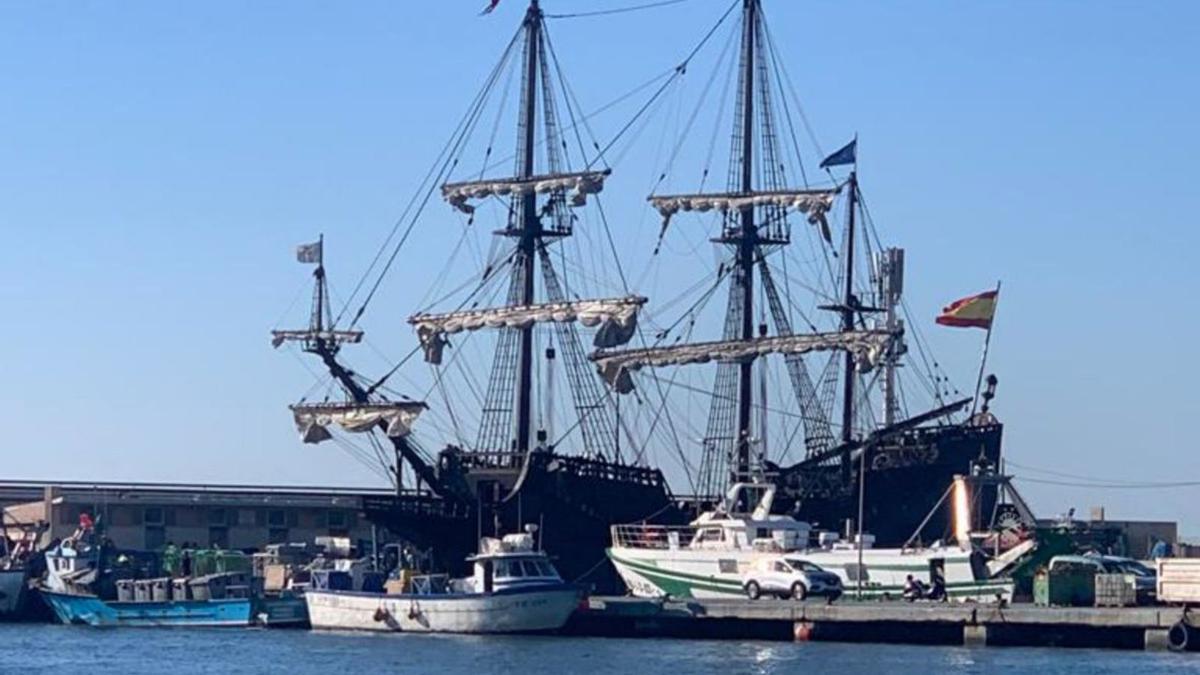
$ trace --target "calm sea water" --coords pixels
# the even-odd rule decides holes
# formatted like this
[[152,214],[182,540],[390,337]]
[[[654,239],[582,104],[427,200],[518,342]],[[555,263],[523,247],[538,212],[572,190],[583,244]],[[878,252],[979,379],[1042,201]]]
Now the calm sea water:
[[110,630],[44,625],[0,625],[0,673],[61,675],[66,672],[138,674],[237,673],[275,673],[335,675],[501,673],[615,673],[641,675],[679,675],[755,673],[885,673],[892,675],[949,671],[975,673],[1009,672],[1044,675],[1149,672],[1200,673],[1200,655],[1109,651],[1002,648],[961,648],[821,643],[796,644],[759,642],[591,639],[543,637],[471,637],[321,633],[295,630],[187,629],[149,630],[128,629]]

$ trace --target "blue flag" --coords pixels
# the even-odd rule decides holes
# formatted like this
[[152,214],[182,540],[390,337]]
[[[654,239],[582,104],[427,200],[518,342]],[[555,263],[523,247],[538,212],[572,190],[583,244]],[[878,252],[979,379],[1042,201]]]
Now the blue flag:
[[820,168],[850,164],[856,163],[856,150],[857,138],[840,149],[826,157],[819,165]]

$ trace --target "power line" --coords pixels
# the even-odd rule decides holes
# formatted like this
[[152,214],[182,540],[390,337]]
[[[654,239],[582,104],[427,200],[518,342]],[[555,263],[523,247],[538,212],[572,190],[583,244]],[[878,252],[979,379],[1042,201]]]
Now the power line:
[[1110,483],[1141,484],[1148,481],[1133,481],[1118,479],[1100,478],[1092,476],[1083,475],[1048,469],[1023,464],[1006,459],[1005,461],[1006,465],[1033,472],[1063,478],[1074,479],[1089,482]]
[[1200,481],[1167,482],[1155,483],[1124,483],[1118,484],[1090,482],[1076,482],[1031,478],[1023,476],[1013,476],[1018,480],[1034,483],[1070,487],[1112,489],[1163,489],[1193,487],[1200,487]]

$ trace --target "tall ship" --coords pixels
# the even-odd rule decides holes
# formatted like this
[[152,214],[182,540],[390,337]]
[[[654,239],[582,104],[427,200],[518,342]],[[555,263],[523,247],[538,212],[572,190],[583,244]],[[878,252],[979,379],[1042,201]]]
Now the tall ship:
[[[799,101],[784,95],[791,85],[758,0],[738,0],[676,65],[598,110],[584,110],[565,76],[538,0],[531,0],[522,21],[409,205],[346,300],[335,309],[326,275],[324,239],[299,247],[298,260],[315,265],[312,307],[307,327],[272,331],[274,346],[294,346],[318,359],[325,374],[290,410],[304,442],[334,441],[362,461],[383,466],[396,494],[366,499],[366,516],[395,535],[432,550],[447,568],[464,559],[479,539],[535,523],[564,578],[616,591],[619,583],[605,556],[610,526],[617,523],[681,524],[717,502],[732,483],[767,480],[777,485],[775,508],[828,530],[864,524],[882,545],[907,542],[954,475],[999,461],[1002,428],[989,411],[995,378],[981,396],[956,396],[910,325],[903,299],[904,251],[880,244],[858,179],[856,140],[833,154],[799,152]],[[433,251],[415,248],[413,230],[434,227],[450,258],[407,321],[415,333],[411,351],[369,375],[347,363],[342,348],[368,346],[362,320],[378,314],[385,280],[417,259],[424,270]],[[663,125],[648,207],[662,222],[645,251],[646,230],[607,216],[601,197],[656,116],[676,120]],[[707,53],[714,61],[700,98],[687,112],[682,84]],[[602,141],[594,132],[599,112],[633,100],[637,109]],[[710,130],[707,155],[691,139],[702,125]],[[515,129],[515,151],[504,150],[502,129]],[[724,168],[725,184],[715,190],[708,182]],[[719,128],[732,129],[727,145],[716,143]],[[925,388],[904,385],[915,374]]]

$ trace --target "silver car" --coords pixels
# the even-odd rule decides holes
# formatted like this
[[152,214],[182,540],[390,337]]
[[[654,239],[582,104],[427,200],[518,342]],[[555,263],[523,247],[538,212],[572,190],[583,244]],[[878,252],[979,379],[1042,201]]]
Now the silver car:
[[756,599],[767,594],[802,600],[810,596],[820,596],[835,600],[843,593],[842,582],[838,576],[814,564],[796,557],[784,556],[768,556],[756,561],[751,570],[743,576],[742,585],[749,599]]

